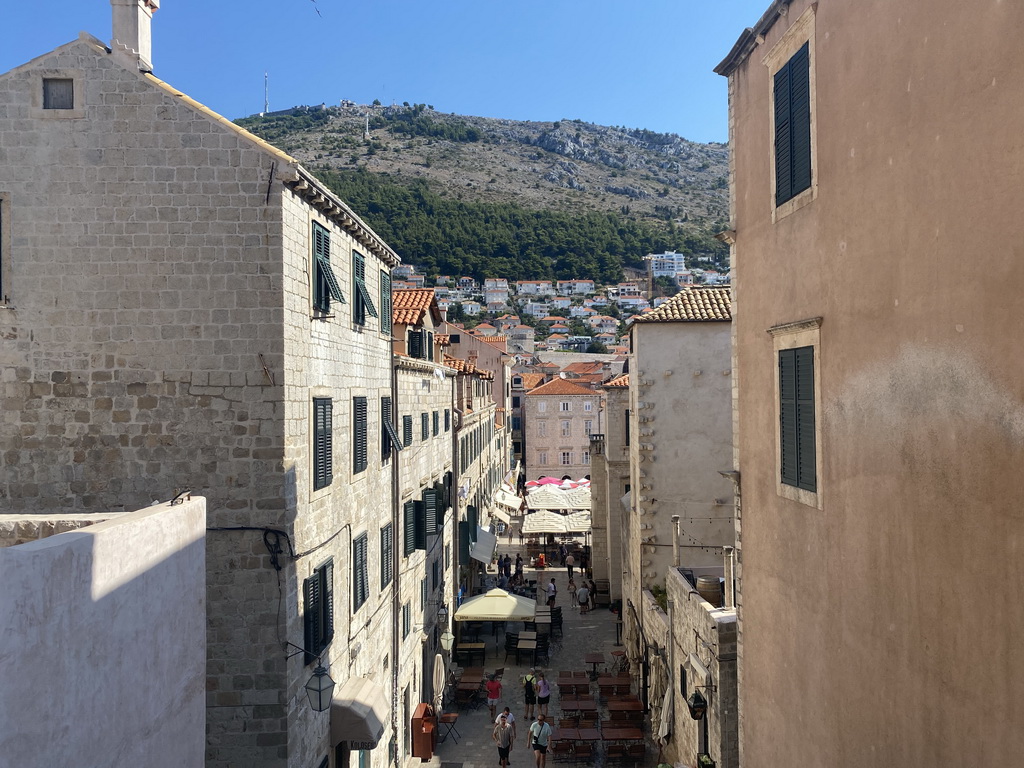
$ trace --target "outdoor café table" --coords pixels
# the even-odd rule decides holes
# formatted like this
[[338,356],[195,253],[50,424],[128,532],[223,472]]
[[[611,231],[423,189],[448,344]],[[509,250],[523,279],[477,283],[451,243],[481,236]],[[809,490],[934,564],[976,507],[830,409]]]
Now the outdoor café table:
[[582,713],[592,713],[597,712],[597,703],[592,699],[586,699],[580,698],[576,700],[575,711]]
[[597,652],[599,653],[590,653],[586,654],[584,659],[585,663],[594,665],[591,675],[591,679],[594,680],[598,678],[597,669],[597,665],[604,663],[605,658],[603,653]]
[[439,719],[439,723],[447,728],[447,730],[438,743],[444,742],[448,736],[452,737],[456,744],[458,744],[458,737],[462,735],[457,731],[456,725],[459,715],[456,713],[443,713]]
[[471,692],[476,691],[480,689],[480,682],[461,682],[456,686],[457,690],[462,691],[467,691]]
[[537,643],[536,640],[519,640],[516,649],[516,654],[517,666],[520,661],[520,656],[522,652],[529,652],[535,659]]
[[630,677],[626,676],[619,676],[601,675],[597,677],[597,682],[599,686],[617,686],[630,685],[632,681]]
[[485,668],[481,666],[482,667],[465,667],[463,670],[463,678],[469,675],[479,676],[482,681],[485,672]]
[[456,646],[457,655],[463,655],[468,656],[471,660],[478,653],[482,665],[485,659],[485,643],[476,642],[478,643],[461,643]]
[[639,728],[609,728],[605,727],[601,734],[601,738],[605,741],[643,741],[643,730]]
[[601,737],[599,729],[588,728],[577,729],[577,741],[597,742]]
[[642,703],[638,700],[627,700],[623,701],[611,700],[607,702],[607,707],[609,712],[616,711],[630,711],[632,712],[643,711],[644,708]]
[[574,728],[555,728],[551,737],[556,741],[561,741],[563,740],[574,741],[578,740],[579,730]]
[[519,640],[537,640],[537,632],[523,631],[519,633]]
[[463,674],[460,680],[461,683],[473,683],[478,685],[483,682],[483,673],[471,673],[467,671],[463,673]]
[[562,696],[560,699],[560,706],[563,712],[573,712],[577,711],[575,708],[579,700],[574,696]]

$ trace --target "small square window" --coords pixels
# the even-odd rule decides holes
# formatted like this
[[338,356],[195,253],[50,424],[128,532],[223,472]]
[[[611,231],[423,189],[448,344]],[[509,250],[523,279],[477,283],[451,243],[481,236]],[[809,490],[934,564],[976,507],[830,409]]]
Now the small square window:
[[43,78],[43,109],[58,109],[67,110],[74,109],[74,80],[69,78]]

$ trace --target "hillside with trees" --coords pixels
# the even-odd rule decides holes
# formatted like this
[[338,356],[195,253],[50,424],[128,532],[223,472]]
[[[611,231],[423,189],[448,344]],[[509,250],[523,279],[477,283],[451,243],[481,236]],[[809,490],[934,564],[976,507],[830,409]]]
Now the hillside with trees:
[[642,268],[645,254],[674,250],[691,256],[694,267],[727,269],[727,248],[711,236],[727,223],[727,153],[724,145],[691,143],[677,136],[638,129],[606,127],[569,120],[541,123],[442,114],[423,104],[386,107],[347,104],[341,107],[300,108],[236,121],[242,126],[294,155],[344,199],[408,261],[431,273],[534,279],[587,277],[607,283],[621,279],[624,268]]

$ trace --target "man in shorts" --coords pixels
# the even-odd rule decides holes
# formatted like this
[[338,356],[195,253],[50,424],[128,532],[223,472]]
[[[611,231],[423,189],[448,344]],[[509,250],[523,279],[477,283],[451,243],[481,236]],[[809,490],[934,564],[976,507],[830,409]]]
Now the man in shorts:
[[508,724],[512,727],[513,733],[513,738],[517,737],[517,731],[516,720],[509,707],[507,705],[495,720],[495,725],[501,724],[500,723],[501,718],[505,718]]
[[530,734],[531,746],[535,754],[536,768],[545,768],[546,764],[546,754],[547,750],[550,745],[553,731],[550,725],[546,721],[544,714],[539,714],[536,721],[530,725]]
[[583,581],[581,586],[577,589],[577,598],[579,605],[579,610],[581,614],[587,613],[589,609],[589,598],[590,592],[586,581]]
[[487,699],[491,718],[495,717],[496,706],[501,696],[502,686],[500,681],[492,674],[486,683]]
[[498,719],[499,721],[492,733],[492,738],[497,745],[499,760],[499,765],[505,768],[509,765],[509,755],[514,743],[514,729],[508,724],[506,716],[503,713]]
[[536,685],[537,681],[534,668],[531,668],[523,680],[525,707],[525,714],[524,716],[532,720],[536,703]]

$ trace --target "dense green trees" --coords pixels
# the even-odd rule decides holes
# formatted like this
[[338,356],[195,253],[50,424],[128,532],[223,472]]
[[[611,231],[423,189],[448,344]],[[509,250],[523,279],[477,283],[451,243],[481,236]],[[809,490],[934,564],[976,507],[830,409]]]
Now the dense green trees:
[[575,215],[566,212],[532,210],[513,204],[465,202],[436,195],[424,181],[402,181],[363,170],[343,171],[321,168],[317,174],[398,252],[405,262],[415,264],[428,274],[472,275],[478,279],[499,276],[510,280],[588,278],[607,283],[622,280],[622,266],[642,267],[644,254],[674,250],[678,252],[721,250],[721,244],[705,235],[663,227],[612,213],[585,212]]

